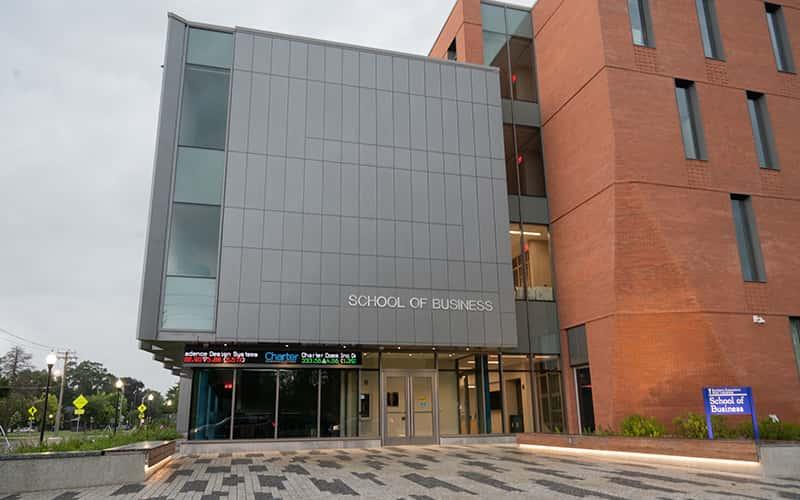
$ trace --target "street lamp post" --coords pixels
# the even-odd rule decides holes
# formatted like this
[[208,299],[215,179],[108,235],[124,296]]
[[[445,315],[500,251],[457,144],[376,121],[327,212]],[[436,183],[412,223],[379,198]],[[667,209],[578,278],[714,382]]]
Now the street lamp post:
[[52,369],[56,361],[56,355],[52,352],[46,356],[46,360],[48,371],[45,396],[44,399],[44,405],[42,413],[42,416],[39,445],[42,446],[43,443],[45,427],[47,415],[47,407],[49,395],[50,383],[52,375]]
[[116,434],[119,422],[120,404],[120,397],[123,387],[123,383],[121,379],[118,379],[115,384],[117,391],[117,395],[115,409],[115,420],[113,432],[114,436]]

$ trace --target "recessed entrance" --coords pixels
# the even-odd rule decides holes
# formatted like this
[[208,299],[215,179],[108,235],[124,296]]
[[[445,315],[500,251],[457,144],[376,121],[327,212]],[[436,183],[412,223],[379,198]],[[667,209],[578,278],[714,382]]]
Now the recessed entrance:
[[430,444],[438,441],[438,425],[435,408],[437,399],[436,394],[435,371],[423,370],[406,371],[398,370],[385,370],[383,374],[383,388],[384,396],[382,401],[384,429],[384,444],[390,445],[413,444]]

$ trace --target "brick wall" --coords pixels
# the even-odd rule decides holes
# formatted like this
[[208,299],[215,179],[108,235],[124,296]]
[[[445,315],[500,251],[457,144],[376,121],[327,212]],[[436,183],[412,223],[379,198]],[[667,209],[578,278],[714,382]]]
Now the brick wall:
[[[554,261],[559,293],[559,316],[562,329],[586,323],[597,425],[617,427],[621,419],[633,413],[654,415],[666,423],[686,411],[702,412],[701,386],[734,383],[753,386],[760,415],[775,413],[788,420],[800,421],[800,380],[794,363],[787,316],[800,314],[800,140],[800,77],[776,71],[761,0],[716,2],[726,61],[705,59],[693,0],[650,0],[656,48],[638,48],[632,44],[626,0],[539,0],[533,11],[545,158],[552,223]],[[742,281],[729,197],[732,192],[751,195],[767,273],[767,284],[747,284]],[[691,161],[684,158],[674,91],[674,78],[695,80],[709,161]],[[745,99],[745,89],[766,93],[781,171],[759,170]],[[782,2],[795,58],[800,56],[800,1]],[[568,356],[564,356],[565,390],[571,431],[577,430],[574,389]],[[764,326],[752,323],[754,312],[767,318]]]

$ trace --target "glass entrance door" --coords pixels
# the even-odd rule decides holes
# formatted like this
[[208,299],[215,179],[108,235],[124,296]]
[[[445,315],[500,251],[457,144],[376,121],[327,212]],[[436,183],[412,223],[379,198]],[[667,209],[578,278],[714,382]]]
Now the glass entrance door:
[[388,370],[384,372],[383,386],[384,390],[383,406],[384,414],[384,443],[388,445],[409,444],[430,444],[436,442],[437,432],[437,424],[434,405],[435,399],[435,372],[408,372]]

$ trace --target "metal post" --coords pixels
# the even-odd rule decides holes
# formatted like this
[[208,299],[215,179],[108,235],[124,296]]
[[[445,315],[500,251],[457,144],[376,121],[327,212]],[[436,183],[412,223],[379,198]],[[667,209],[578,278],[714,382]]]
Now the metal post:
[[50,384],[52,369],[52,365],[48,365],[48,374],[46,386],[46,390],[44,400],[41,424],[40,437],[39,445],[42,446],[44,437],[46,419],[47,415],[47,410],[49,394]]
[[119,422],[120,404],[120,399],[121,389],[117,389],[117,394],[115,408],[115,419],[113,433],[115,435],[117,431]]
[[60,430],[62,414],[63,400],[65,381],[67,372],[67,368],[69,357],[69,351],[67,350],[64,354],[64,363],[61,378],[60,390],[56,415],[55,422],[55,427],[56,431]]

